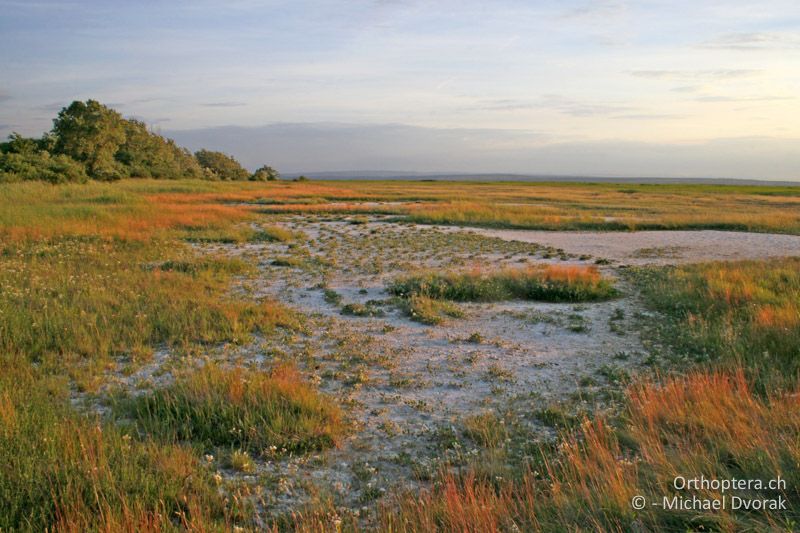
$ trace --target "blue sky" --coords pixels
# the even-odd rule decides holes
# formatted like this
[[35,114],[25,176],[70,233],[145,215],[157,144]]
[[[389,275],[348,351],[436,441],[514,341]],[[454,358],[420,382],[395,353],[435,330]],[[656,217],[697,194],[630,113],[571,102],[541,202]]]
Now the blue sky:
[[209,2],[0,0],[0,136],[15,131],[36,135],[49,128],[56,111],[74,99],[95,98],[197,149],[199,143],[231,151],[251,167],[269,161],[286,171],[370,169],[623,175],[719,176],[800,179],[800,4],[793,1],[531,1],[297,0],[289,2],[244,0]]

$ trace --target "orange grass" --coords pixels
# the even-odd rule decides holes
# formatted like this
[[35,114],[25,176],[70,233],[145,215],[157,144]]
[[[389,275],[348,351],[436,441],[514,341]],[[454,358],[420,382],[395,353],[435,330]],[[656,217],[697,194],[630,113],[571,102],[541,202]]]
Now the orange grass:
[[[446,531],[451,532],[550,531],[628,531],[637,524],[646,530],[682,531],[699,528],[727,531],[781,529],[797,518],[797,509],[784,513],[727,511],[715,512],[665,510],[651,505],[638,512],[629,505],[634,495],[644,495],[650,503],[674,494],[673,481],[676,476],[770,480],[780,476],[787,480],[787,490],[733,493],[753,498],[783,496],[796,505],[799,501],[800,466],[800,396],[794,393],[764,399],[753,394],[742,372],[732,374],[698,373],[682,378],[636,384],[627,393],[627,415],[618,430],[601,419],[586,421],[576,433],[563,436],[557,449],[548,453],[543,475],[529,470],[509,480],[486,479],[471,473],[461,476],[445,472],[434,489],[404,496],[380,508],[379,518],[382,530],[404,532]],[[698,497],[721,496],[713,491],[699,491]]]

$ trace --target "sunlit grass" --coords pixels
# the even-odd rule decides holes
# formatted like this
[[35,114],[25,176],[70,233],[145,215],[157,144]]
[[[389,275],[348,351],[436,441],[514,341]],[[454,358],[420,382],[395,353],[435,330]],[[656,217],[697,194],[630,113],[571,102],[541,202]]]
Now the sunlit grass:
[[671,321],[662,324],[663,332],[676,347],[678,353],[700,362],[710,361],[722,369],[742,368],[763,392],[795,385],[800,373],[800,258],[763,261],[714,263],[670,269],[642,270],[638,272],[639,284],[655,308],[671,317]]
[[476,271],[443,273],[433,272],[410,276],[393,281],[389,286],[389,292],[400,297],[420,296],[440,300],[484,302],[517,299],[558,302],[580,302],[606,299],[618,295],[612,283],[601,275],[596,267],[549,265],[540,265],[520,268],[512,268],[491,272]]
[[[181,181],[125,180],[120,183],[53,186],[36,182],[0,186],[0,530],[92,531],[229,530],[247,515],[247,505],[231,493],[226,501],[198,454],[198,447],[221,446],[229,450],[230,466],[245,473],[269,446],[300,452],[328,447],[340,437],[343,425],[338,409],[292,371],[282,367],[272,373],[213,366],[177,371],[177,382],[131,400],[132,422],[142,435],[76,412],[69,404],[69,390],[94,388],[117,357],[144,358],[156,348],[239,342],[282,326],[297,328],[297,317],[275,302],[228,296],[236,277],[251,275],[253,267],[244,261],[193,254],[186,239],[220,242],[292,241],[303,238],[280,227],[256,225],[258,209],[316,212],[384,213],[421,222],[554,229],[716,228],[800,233],[798,188],[549,184],[477,184],[358,182],[239,184]],[[661,312],[659,341],[673,349],[677,362],[658,379],[634,382],[626,392],[620,419],[594,419],[559,437],[559,446],[543,446],[532,460],[503,456],[508,430],[489,414],[466,420],[466,434],[491,453],[491,466],[444,472],[428,490],[398,496],[379,509],[377,527],[396,531],[679,530],[792,530],[798,522],[799,453],[800,261],[791,259],[766,262],[724,263],[639,272],[634,278],[646,300]],[[402,303],[430,324],[460,312],[453,302],[527,298],[564,301],[603,299],[614,295],[610,282],[591,269],[534,268],[496,273],[426,274],[398,281]],[[722,477],[786,478],[789,513],[632,511],[629,502],[634,493],[653,499],[666,493],[676,473]],[[329,520],[309,527],[323,532],[337,526]]]
[[[416,494],[404,494],[379,509],[380,527],[395,531],[552,531],[577,530],[628,531],[633,523],[645,530],[723,530],[792,530],[800,517],[796,504],[800,499],[800,394],[796,367],[800,346],[796,315],[798,301],[798,260],[788,259],[765,262],[718,263],[639,272],[635,279],[654,306],[667,313],[668,326],[660,330],[659,339],[676,350],[706,354],[693,369],[668,367],[668,371],[679,375],[635,382],[627,390],[620,419],[612,422],[601,417],[586,421],[576,430],[562,434],[556,447],[542,447],[537,457],[520,461],[511,456],[502,477],[479,462],[461,476],[445,470],[431,490]],[[629,503],[636,494],[663,505],[663,497],[676,495],[672,483],[676,476],[693,477],[701,475],[711,479],[785,479],[786,489],[736,492],[746,498],[787,498],[788,510],[672,510],[653,505],[636,512]],[[466,432],[487,447],[487,457],[495,457],[504,432],[498,433],[494,417],[480,416],[466,421]],[[722,496],[717,491],[693,491],[699,498]]]
[[[634,522],[649,530],[717,530],[724,531],[790,529],[799,514],[794,508],[785,513],[765,511],[745,512],[728,509],[721,512],[685,511],[649,506],[638,512],[629,505],[633,496],[642,495],[650,502],[663,503],[663,497],[675,495],[672,483],[676,476],[770,480],[780,476],[786,480],[787,490],[748,491],[747,498],[774,498],[780,495],[795,503],[800,495],[800,448],[798,444],[800,405],[796,395],[764,399],[752,393],[743,375],[694,374],[684,379],[675,379],[662,383],[643,383],[633,386],[627,394],[627,410],[622,422],[615,427],[600,419],[585,422],[578,431],[562,436],[558,447],[542,451],[541,464],[507,470],[502,477],[487,477],[477,468],[461,476],[445,471],[432,489],[418,494],[403,494],[379,508],[380,529],[404,532],[447,531],[569,531],[574,530],[627,531]],[[492,432],[478,435],[494,444],[498,437]],[[720,496],[712,491],[697,491],[698,498]]]
[[4,359],[0,367],[0,494],[0,529],[42,531],[121,531],[222,530],[232,526],[237,516],[244,516],[246,505],[240,501],[225,503],[209,473],[201,464],[193,451],[171,444],[163,445],[141,440],[114,427],[77,414],[70,409],[64,388],[58,381],[29,368],[26,361]]
[[133,417],[142,431],[168,441],[174,440],[199,442],[207,446],[227,446],[269,456],[276,453],[299,452],[322,449],[333,445],[343,431],[341,415],[336,405],[303,382],[296,370],[287,366],[281,366],[269,372],[236,368],[227,369],[209,362],[201,369],[182,372],[174,384],[123,403],[121,409]]
[[[0,251],[0,349],[2,353],[27,355],[38,361],[58,356],[64,361],[83,360],[86,365],[98,367],[111,356],[142,353],[154,346],[165,344],[184,348],[193,343],[244,342],[255,332],[267,333],[279,326],[298,327],[298,319],[284,307],[272,301],[252,301],[230,298],[226,293],[232,274],[240,274],[250,267],[240,261],[221,258],[197,260],[186,254],[176,254],[166,247],[133,243],[65,239],[52,243],[10,245]],[[165,262],[155,260],[164,256],[176,258]]]
[[[222,495],[193,443],[185,448],[163,439],[142,438],[71,408],[69,391],[94,390],[118,361],[146,362],[156,347],[189,352],[203,345],[247,342],[255,333],[269,335],[278,327],[299,328],[299,317],[276,302],[229,294],[237,277],[252,275],[255,267],[239,259],[196,255],[183,240],[189,232],[237,233],[254,217],[250,208],[211,201],[183,202],[166,194],[196,194],[208,187],[200,183],[156,183],[150,181],[53,186],[37,182],[0,186],[0,461],[0,530],[65,531],[229,531],[249,506],[231,490]],[[286,374],[277,386],[288,405],[306,405],[315,393],[295,375]],[[281,240],[297,237],[277,228],[267,227],[249,232],[246,239]],[[286,444],[301,447],[314,439],[295,442],[285,434]]]

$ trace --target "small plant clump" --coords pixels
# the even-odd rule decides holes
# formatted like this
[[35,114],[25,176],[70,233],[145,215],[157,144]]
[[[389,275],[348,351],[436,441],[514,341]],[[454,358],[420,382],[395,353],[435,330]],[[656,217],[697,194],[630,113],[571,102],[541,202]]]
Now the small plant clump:
[[429,273],[412,276],[396,280],[389,285],[389,291],[393,294],[406,298],[413,295],[422,296],[438,300],[489,302],[513,299],[521,299],[554,302],[579,302],[603,300],[617,296],[618,292],[609,280],[603,277],[595,267],[543,265],[504,270],[494,273],[471,272],[459,273]]
[[289,366],[280,366],[268,372],[238,368],[227,369],[210,362],[200,369],[184,372],[172,385],[121,403],[121,409],[135,420],[141,431],[169,440],[202,442],[207,446],[234,446],[255,453],[262,453],[272,447],[300,452],[322,449],[333,445],[341,434],[343,426],[339,409],[304,382],[295,369]]
[[408,317],[415,321],[429,325],[439,325],[447,318],[462,318],[464,314],[463,310],[453,303],[445,301],[437,300],[421,295],[412,295],[411,297],[400,300],[400,306]]

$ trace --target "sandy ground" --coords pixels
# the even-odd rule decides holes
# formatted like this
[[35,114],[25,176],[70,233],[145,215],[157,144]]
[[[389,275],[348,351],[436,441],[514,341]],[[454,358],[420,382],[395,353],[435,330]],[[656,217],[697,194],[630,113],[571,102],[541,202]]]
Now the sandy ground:
[[477,229],[469,229],[476,234],[512,241],[535,243],[562,249],[569,253],[590,255],[628,264],[669,264],[698,262],[712,260],[737,260],[792,256],[800,255],[800,236],[790,235],[709,230],[693,231],[584,232],[572,232]]
[[[643,322],[654,319],[632,287],[617,279],[622,296],[611,301],[576,305],[521,301],[462,305],[465,316],[434,327],[412,321],[390,301],[385,285],[396,277],[421,268],[495,268],[545,262],[593,265],[601,257],[611,262],[600,269],[613,279],[622,264],[657,264],[722,259],[759,258],[800,254],[800,237],[715,231],[565,233],[420,226],[382,222],[380,216],[365,225],[337,217],[289,217],[270,221],[306,235],[296,243],[209,244],[196,247],[199,252],[242,257],[258,265],[259,275],[240,280],[234,291],[238,298],[274,298],[303,314],[307,324],[305,332],[285,332],[241,346],[226,345],[209,350],[207,357],[226,364],[268,366],[281,359],[294,361],[314,384],[341,404],[353,429],[338,448],[315,454],[271,460],[256,458],[257,471],[243,475],[220,466],[219,473],[229,482],[258,487],[261,495],[258,505],[264,518],[292,511],[321,494],[330,496],[339,508],[355,512],[394,487],[413,487],[442,464],[444,444],[462,433],[464,418],[489,411],[502,412],[513,407],[529,422],[532,439],[551,439],[554,430],[536,421],[536,412],[572,398],[597,395],[619,385],[614,376],[638,373],[651,350],[638,335]],[[188,363],[161,349],[150,363],[131,373],[119,368],[108,376],[108,391],[119,387],[135,395],[170,382],[170,368]],[[342,314],[343,304],[371,302],[381,316],[361,317]],[[89,406],[104,413],[102,398],[94,398]],[[339,294],[339,303],[325,297],[326,288]],[[277,258],[295,258],[288,266],[273,263]],[[471,450],[455,449],[458,454],[469,454]]]
[[[521,301],[461,305],[466,316],[433,327],[412,321],[387,300],[386,284],[395,277],[420,268],[497,268],[544,262],[594,264],[592,260],[558,252],[550,247],[512,242],[458,230],[376,222],[356,225],[334,220],[316,221],[292,218],[283,225],[305,233],[309,261],[322,257],[332,263],[319,267],[285,267],[272,265],[273,258],[294,252],[282,243],[217,246],[206,251],[249,257],[260,263],[261,277],[248,283],[249,296],[275,298],[311,318],[309,333],[298,338],[265,340],[244,350],[243,359],[267,363],[276,355],[297,361],[322,390],[343,403],[355,429],[339,448],[308,458],[296,458],[259,465],[260,475],[279,480],[278,489],[265,496],[265,509],[290,511],[321,487],[345,507],[356,508],[396,486],[415,486],[421,474],[434,473],[443,458],[442,435],[459,434],[465,417],[491,411],[500,412],[513,405],[525,412],[533,426],[531,434],[545,440],[553,435],[552,428],[535,423],[535,413],[580,392],[590,393],[609,387],[614,374],[634,372],[646,355],[635,324],[647,314],[632,288],[619,281],[624,296],[615,300],[576,305]],[[342,304],[376,302],[382,317],[357,317],[341,314]],[[325,300],[322,284],[342,297],[339,304]],[[607,275],[615,276],[613,267],[604,267]]]

